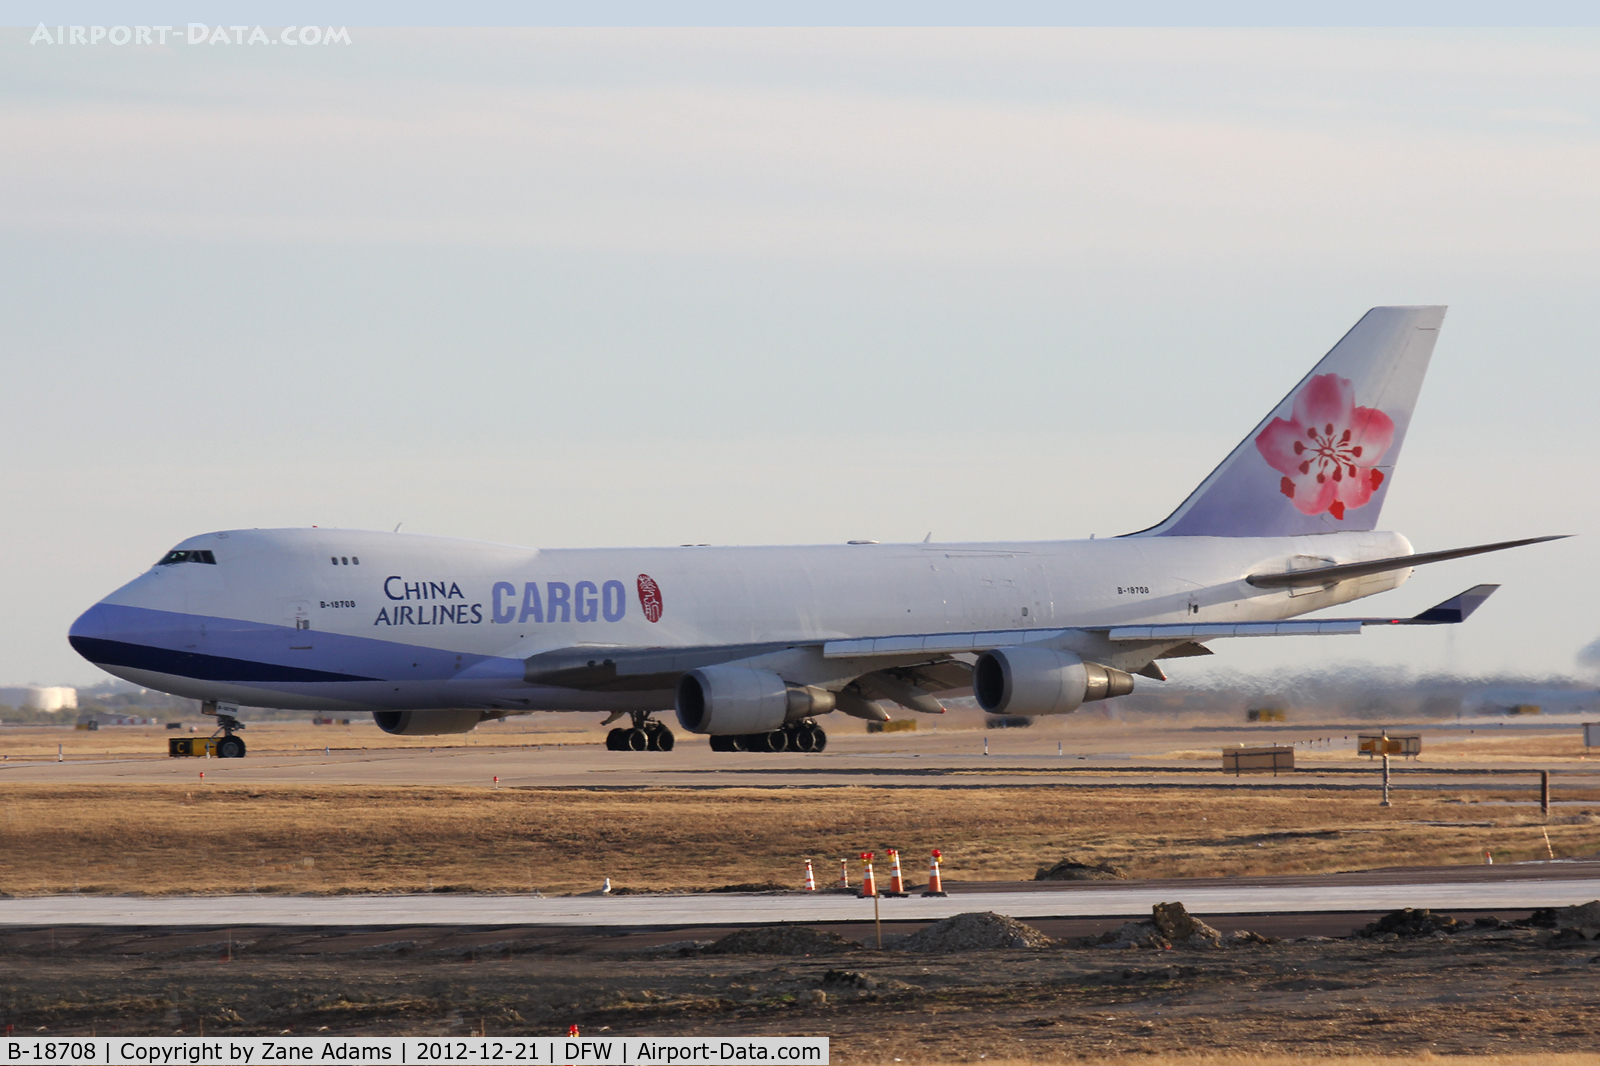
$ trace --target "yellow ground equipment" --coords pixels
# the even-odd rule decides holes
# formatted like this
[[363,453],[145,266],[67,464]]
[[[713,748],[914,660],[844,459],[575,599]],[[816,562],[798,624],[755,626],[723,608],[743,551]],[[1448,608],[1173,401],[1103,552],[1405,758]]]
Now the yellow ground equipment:
[[243,738],[229,733],[222,736],[169,738],[169,757],[179,757],[243,758],[247,752]]

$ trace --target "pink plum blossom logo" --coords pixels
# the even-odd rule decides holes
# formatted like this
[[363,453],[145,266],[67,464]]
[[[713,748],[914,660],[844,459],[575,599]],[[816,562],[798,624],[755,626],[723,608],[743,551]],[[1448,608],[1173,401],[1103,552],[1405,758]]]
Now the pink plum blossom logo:
[[1256,437],[1256,447],[1268,464],[1283,475],[1279,489],[1307,516],[1328,512],[1337,520],[1343,520],[1346,510],[1364,507],[1385,477],[1376,466],[1393,442],[1395,423],[1379,409],[1356,406],[1351,381],[1332,373],[1313,377],[1294,398],[1290,419],[1276,418]]

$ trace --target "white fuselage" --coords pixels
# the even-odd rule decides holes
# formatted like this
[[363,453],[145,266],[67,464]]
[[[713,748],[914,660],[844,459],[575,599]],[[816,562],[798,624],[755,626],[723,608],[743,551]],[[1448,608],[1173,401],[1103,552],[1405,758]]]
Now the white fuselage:
[[1046,542],[542,550],[439,537],[326,529],[232,530],[192,538],[177,547],[215,560],[158,565],[92,607],[72,628],[72,642],[88,659],[133,682],[194,698],[273,707],[386,710],[435,708],[637,710],[671,707],[671,692],[588,692],[526,682],[523,661],[541,653],[580,648],[657,648],[794,643],[969,630],[1016,630],[1174,622],[1241,622],[1288,618],[1396,587],[1410,574],[1406,569],[1308,591],[1255,588],[1246,575],[1410,554],[1406,538],[1391,532],[1345,532],[1286,538],[1142,537]]

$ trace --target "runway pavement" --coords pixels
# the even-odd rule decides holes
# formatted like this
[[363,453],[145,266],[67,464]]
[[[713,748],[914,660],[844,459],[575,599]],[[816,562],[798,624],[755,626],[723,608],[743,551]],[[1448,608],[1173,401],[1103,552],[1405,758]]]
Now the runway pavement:
[[[1312,762],[1281,776],[1223,774],[1217,764],[1172,765],[1146,757],[1100,753],[1082,756],[1000,751],[982,753],[983,735],[969,735],[957,744],[909,744],[854,737],[819,755],[714,753],[701,743],[685,743],[672,753],[609,752],[599,745],[442,746],[436,749],[373,748],[253,753],[243,760],[173,759],[158,755],[0,761],[0,784],[149,784],[198,783],[252,786],[305,784],[616,788],[835,787],[853,785],[944,787],[1099,785],[1237,788],[1306,787],[1365,790],[1379,788],[1379,768],[1359,760]],[[1394,789],[1503,789],[1535,785],[1540,766],[1396,763],[1393,769]],[[1559,789],[1600,788],[1600,762],[1545,761]]]
[[[81,925],[172,927],[186,925],[372,926],[377,925],[518,925],[623,927],[863,921],[872,918],[874,901],[834,893],[722,894],[542,897],[522,895],[421,894],[319,897],[257,895],[141,898],[67,895],[0,900],[0,926]],[[993,911],[1019,918],[1108,917],[1146,915],[1154,903],[1180,901],[1197,914],[1259,914],[1385,911],[1411,906],[1443,910],[1505,910],[1574,905],[1600,898],[1600,861],[1558,862],[1481,867],[1453,867],[1297,877],[1147,881],[1116,884],[1093,882],[1005,890],[986,885],[953,888],[948,898],[881,899],[877,905],[883,918],[932,920],[970,911]]]

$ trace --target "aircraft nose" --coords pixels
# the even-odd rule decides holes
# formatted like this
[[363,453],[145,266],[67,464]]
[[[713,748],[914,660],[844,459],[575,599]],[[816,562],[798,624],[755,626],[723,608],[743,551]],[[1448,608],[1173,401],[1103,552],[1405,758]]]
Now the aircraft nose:
[[70,626],[68,636],[69,642],[80,655],[92,662],[101,661],[96,658],[97,653],[103,654],[103,644],[108,641],[115,641],[124,636],[111,623],[110,612],[105,602],[94,605],[80,615]]

